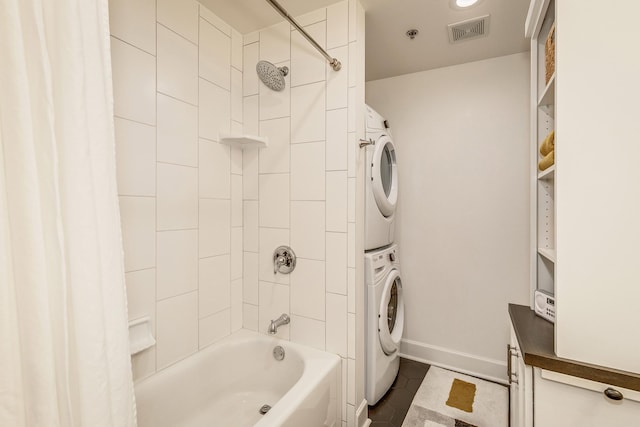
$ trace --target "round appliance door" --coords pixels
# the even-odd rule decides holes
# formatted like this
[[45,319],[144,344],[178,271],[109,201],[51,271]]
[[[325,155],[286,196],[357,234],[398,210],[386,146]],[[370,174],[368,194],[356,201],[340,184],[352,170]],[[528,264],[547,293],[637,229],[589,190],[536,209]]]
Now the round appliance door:
[[395,149],[393,142],[387,135],[383,135],[376,141],[371,166],[372,189],[377,206],[381,213],[386,217],[393,215],[396,207],[398,193],[397,172]]
[[381,298],[379,316],[379,326],[378,324],[380,343],[385,354],[389,355],[397,351],[399,347],[403,332],[404,324],[404,306],[402,285],[400,275],[398,269],[392,269],[385,282]]

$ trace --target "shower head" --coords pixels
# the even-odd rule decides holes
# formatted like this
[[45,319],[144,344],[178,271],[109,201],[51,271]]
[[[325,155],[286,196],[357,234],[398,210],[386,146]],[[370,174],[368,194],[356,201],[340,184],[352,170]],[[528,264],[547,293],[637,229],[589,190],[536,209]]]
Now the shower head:
[[269,88],[275,91],[282,91],[285,87],[285,82],[284,78],[288,73],[289,69],[285,66],[281,67],[277,67],[273,64],[267,61],[262,61],[257,62],[256,69],[257,75],[264,84]]

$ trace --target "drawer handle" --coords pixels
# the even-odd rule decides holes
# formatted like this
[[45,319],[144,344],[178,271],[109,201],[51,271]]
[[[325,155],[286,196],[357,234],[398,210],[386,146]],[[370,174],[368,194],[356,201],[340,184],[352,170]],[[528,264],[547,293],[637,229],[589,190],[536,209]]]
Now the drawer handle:
[[624,398],[623,394],[619,391],[613,388],[610,387],[604,390],[604,392],[605,396],[610,399],[616,401],[620,401]]
[[[516,347],[512,347],[510,344],[507,344],[507,371],[509,384],[513,383],[518,384],[517,377],[517,373],[512,373],[512,365],[511,358],[512,356],[519,357],[519,355],[518,351]],[[514,375],[516,378],[516,380],[511,379]]]

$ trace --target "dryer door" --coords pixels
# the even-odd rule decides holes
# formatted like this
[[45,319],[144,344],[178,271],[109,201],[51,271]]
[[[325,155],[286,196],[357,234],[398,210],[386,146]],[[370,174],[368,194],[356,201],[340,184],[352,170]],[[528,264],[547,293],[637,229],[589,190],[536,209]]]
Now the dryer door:
[[398,270],[393,268],[388,275],[384,285],[379,312],[379,326],[378,324],[380,343],[383,350],[387,355],[394,353],[399,349],[400,341],[402,337],[404,324],[404,306],[402,285],[400,275]]
[[386,217],[391,216],[395,211],[398,193],[397,174],[396,158],[394,145],[391,139],[387,135],[383,135],[376,141],[371,166],[371,179],[372,189],[379,211]]

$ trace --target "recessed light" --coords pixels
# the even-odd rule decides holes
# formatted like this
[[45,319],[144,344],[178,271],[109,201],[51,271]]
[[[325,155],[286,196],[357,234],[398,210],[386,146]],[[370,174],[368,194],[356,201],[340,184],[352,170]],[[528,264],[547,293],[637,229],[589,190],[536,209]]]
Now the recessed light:
[[451,8],[458,10],[462,10],[467,9],[481,2],[481,0],[450,0],[450,4]]

